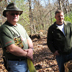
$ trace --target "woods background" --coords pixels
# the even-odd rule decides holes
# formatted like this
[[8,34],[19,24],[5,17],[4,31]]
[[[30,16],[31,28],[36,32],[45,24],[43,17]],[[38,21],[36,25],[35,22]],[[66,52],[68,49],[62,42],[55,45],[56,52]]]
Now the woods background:
[[23,25],[27,31],[29,35],[30,34],[38,34],[42,32],[42,33],[46,34],[49,26],[55,21],[55,17],[54,19],[55,14],[54,14],[57,9],[60,9],[64,11],[65,16],[65,20],[68,21],[72,22],[72,0],[0,0],[0,25],[2,25],[6,20],[5,16],[4,18],[2,14],[2,13],[4,9],[7,5],[8,4],[11,2],[15,2],[18,7],[23,10],[23,13],[20,17],[19,23]]
[[[26,30],[29,35],[36,34],[40,34],[47,35],[47,31],[50,25],[53,24],[54,20],[55,22],[55,11],[58,9],[60,9],[64,11],[65,17],[65,21],[70,21],[72,24],[72,0],[0,0],[0,27],[6,20],[6,19],[2,14],[7,5],[11,2],[15,2],[18,7],[23,10],[23,14],[20,17],[20,19],[18,23],[22,24]],[[58,66],[55,58],[47,46],[47,38],[45,37],[41,38],[40,40],[36,39],[34,41],[34,39],[32,40],[34,45],[34,65],[37,71],[38,72],[59,72]],[[2,54],[3,54],[2,48],[0,48],[0,72],[7,72],[4,67],[3,64]]]

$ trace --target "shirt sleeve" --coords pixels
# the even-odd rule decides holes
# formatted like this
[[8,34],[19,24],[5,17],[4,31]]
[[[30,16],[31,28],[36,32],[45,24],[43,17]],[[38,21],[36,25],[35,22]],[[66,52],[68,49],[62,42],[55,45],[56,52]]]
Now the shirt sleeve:
[[30,39],[29,34],[28,36],[27,32],[23,26],[22,25],[23,30],[25,33],[26,39]]
[[7,46],[15,43],[13,39],[13,37],[11,33],[6,27],[2,27],[1,29],[0,27],[0,38],[1,44],[3,48]]

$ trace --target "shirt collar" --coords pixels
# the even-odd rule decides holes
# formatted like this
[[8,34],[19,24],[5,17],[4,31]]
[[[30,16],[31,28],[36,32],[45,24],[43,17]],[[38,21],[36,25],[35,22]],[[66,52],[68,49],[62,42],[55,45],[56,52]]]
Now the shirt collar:
[[6,20],[5,24],[11,26],[17,26],[17,24],[15,25],[13,25],[7,21]]

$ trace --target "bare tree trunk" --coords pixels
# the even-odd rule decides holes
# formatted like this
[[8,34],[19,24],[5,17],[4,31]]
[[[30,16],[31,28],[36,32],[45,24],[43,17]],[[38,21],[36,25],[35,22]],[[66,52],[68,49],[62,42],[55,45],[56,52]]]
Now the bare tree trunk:
[[59,5],[59,9],[63,10],[62,7],[62,1],[60,0],[58,0]]
[[52,14],[50,10],[50,14],[51,20],[50,18],[51,21],[51,25],[52,23]]
[[69,4],[68,0],[66,0],[66,13],[68,16],[68,12]]
[[[33,21],[33,16],[31,8],[31,0],[27,0],[29,1],[29,15],[31,28],[33,28],[33,23],[32,25]],[[33,30],[31,29],[30,28],[30,33],[33,34]]]

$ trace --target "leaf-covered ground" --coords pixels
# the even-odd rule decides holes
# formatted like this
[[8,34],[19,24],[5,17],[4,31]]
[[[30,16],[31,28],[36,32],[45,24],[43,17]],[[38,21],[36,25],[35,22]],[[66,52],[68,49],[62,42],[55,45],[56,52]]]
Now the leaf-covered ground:
[[[39,39],[34,38],[36,39],[33,39],[34,49],[34,65],[37,71],[38,72],[60,72],[58,70],[58,66],[54,56],[53,55],[50,51],[47,46],[47,38],[46,37],[42,37],[42,38],[38,40]],[[2,53],[2,48],[0,48],[0,72],[7,72],[3,64]]]
[[33,40],[34,48],[34,64],[36,68],[37,72],[59,72],[58,66],[55,58],[49,49],[48,50],[47,43],[47,38],[46,37],[42,37],[40,40],[36,39]]

